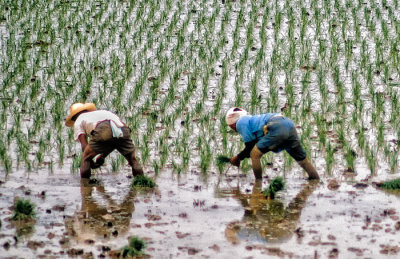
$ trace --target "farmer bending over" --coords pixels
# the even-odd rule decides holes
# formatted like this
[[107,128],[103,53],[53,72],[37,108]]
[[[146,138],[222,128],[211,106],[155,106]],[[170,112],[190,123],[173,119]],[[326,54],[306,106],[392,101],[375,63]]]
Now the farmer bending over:
[[306,153],[300,142],[294,123],[289,119],[277,113],[269,113],[257,115],[248,115],[246,111],[240,108],[234,107],[229,109],[226,115],[226,122],[232,129],[240,134],[245,144],[244,150],[230,160],[230,164],[240,167],[240,161],[251,156],[253,171],[256,179],[262,178],[262,169],[260,159],[262,155],[270,151],[278,153],[285,149],[308,174],[310,180],[315,179],[319,179],[319,175],[312,164],[306,157]]
[[[95,104],[91,103],[75,103],[70,107],[70,111],[65,124],[68,127],[74,127],[74,139],[80,142],[83,152],[80,170],[81,178],[89,178],[91,175],[91,168],[95,169],[104,164],[104,160],[115,148],[125,157],[132,169],[133,176],[142,175],[144,170],[136,159],[134,152],[134,146],[130,136],[130,129],[121,121],[119,117],[110,111],[102,110],[96,110]],[[99,155],[95,163],[92,159]],[[87,137],[91,138],[88,144]]]

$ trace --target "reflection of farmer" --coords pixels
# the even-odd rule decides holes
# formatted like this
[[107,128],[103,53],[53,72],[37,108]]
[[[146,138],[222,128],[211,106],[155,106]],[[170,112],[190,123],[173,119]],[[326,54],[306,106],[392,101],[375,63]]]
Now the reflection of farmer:
[[[90,184],[88,179],[81,179],[81,191],[82,205],[81,210],[76,212],[73,218],[66,218],[65,222],[67,230],[70,236],[78,241],[88,242],[89,240],[106,239],[112,236],[120,235],[128,231],[131,218],[134,211],[134,201],[136,194],[135,188],[130,188],[122,203],[118,204],[105,192],[104,187],[100,183]],[[96,190],[96,194],[99,194],[99,198],[101,197],[100,203],[94,198],[98,195],[93,195],[94,190]]]
[[253,189],[252,194],[242,194],[239,189],[232,190],[233,197],[239,200],[245,209],[245,214],[242,220],[229,223],[225,231],[225,236],[231,243],[236,244],[241,240],[260,242],[277,242],[282,241],[290,237],[297,228],[298,221],[307,198],[311,195],[315,188],[317,182],[313,181],[306,184],[301,191],[285,209],[283,203],[277,200],[267,200],[263,195],[261,189],[262,184],[261,180],[256,180]]
[[[91,168],[99,168],[104,162],[104,160],[115,148],[125,157],[132,169],[133,176],[144,174],[142,168],[135,156],[133,143],[130,137],[130,129],[121,121],[119,117],[111,112],[104,110],[96,110],[95,104],[91,103],[75,103],[70,107],[70,111],[66,121],[66,126],[70,127],[74,127],[74,138],[81,143],[83,153],[80,171],[82,179],[91,177]],[[95,163],[91,159],[99,155]],[[91,138],[88,144],[87,137]]]
[[236,166],[240,166],[240,161],[251,156],[253,171],[256,179],[262,179],[262,169],[260,160],[262,155],[270,151],[277,153],[286,150],[299,164],[308,174],[309,179],[319,179],[319,175],[312,164],[306,157],[306,153],[300,142],[295,126],[291,120],[279,114],[269,113],[258,115],[247,115],[246,111],[240,108],[235,107],[228,110],[226,117],[226,121],[229,126],[240,134],[245,144],[245,148],[236,156],[231,159],[230,163]]

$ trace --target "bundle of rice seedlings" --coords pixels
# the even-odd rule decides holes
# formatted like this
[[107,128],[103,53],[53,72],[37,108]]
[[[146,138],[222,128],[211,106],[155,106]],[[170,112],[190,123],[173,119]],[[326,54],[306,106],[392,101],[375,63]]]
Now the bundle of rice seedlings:
[[284,189],[285,185],[284,179],[281,177],[277,177],[273,179],[267,189],[264,190],[263,193],[264,196],[269,199],[275,199],[276,193]]
[[145,242],[141,239],[137,237],[132,237],[129,242],[129,245],[122,248],[121,253],[122,257],[124,258],[126,257],[135,258],[135,256],[143,254],[143,250],[145,249]]
[[224,155],[218,155],[216,158],[216,162],[217,166],[220,166],[227,163],[231,163],[230,162],[231,159],[228,157]]
[[14,206],[14,213],[11,219],[16,221],[33,219],[36,215],[35,210],[34,211],[35,206],[30,200],[18,199],[17,200]]
[[144,175],[140,175],[135,177],[134,177],[133,181],[132,179],[131,187],[146,187],[151,188],[155,187],[156,184],[154,183],[153,179],[150,178]]
[[392,180],[391,181],[387,181],[375,184],[377,185],[377,187],[388,190],[400,190],[400,178]]

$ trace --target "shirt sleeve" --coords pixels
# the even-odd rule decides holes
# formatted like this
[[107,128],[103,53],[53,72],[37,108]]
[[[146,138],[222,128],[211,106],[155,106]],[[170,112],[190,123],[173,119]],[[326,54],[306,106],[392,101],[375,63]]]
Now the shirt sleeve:
[[257,140],[253,140],[255,141],[247,142],[245,143],[245,147],[238,155],[239,160],[242,160],[246,158],[250,157],[250,153],[253,148],[258,141]]
[[249,127],[249,118],[246,117],[248,116],[246,116],[239,119],[236,125],[237,132],[241,135],[242,138],[245,143],[254,141],[257,138],[252,133]]
[[83,134],[86,135],[86,133],[83,126],[84,122],[83,120],[79,120],[79,118],[78,118],[74,125],[74,140],[77,142],[79,142],[79,136]]

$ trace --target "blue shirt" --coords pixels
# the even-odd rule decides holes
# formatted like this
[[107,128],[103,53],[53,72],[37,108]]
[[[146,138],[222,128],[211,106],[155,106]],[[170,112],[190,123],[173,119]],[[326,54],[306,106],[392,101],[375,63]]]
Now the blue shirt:
[[260,138],[264,136],[263,128],[271,117],[278,114],[279,113],[265,113],[267,114],[253,115],[247,115],[240,117],[236,124],[236,128],[237,132],[241,135],[243,140],[245,143],[260,139]]

